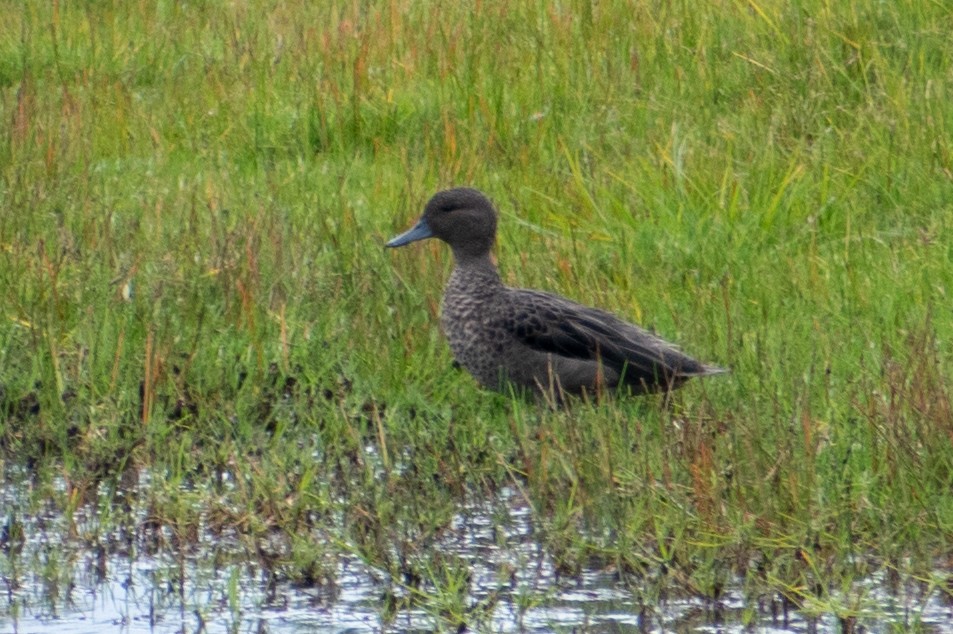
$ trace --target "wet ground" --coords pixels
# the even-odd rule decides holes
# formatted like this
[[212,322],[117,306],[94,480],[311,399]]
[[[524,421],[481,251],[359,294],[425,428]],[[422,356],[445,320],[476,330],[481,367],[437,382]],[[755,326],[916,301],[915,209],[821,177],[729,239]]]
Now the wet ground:
[[[355,555],[336,558],[332,582],[302,588],[270,577],[255,563],[236,563],[242,549],[226,536],[201,534],[189,549],[153,548],[119,529],[90,548],[88,540],[62,537],[73,533],[81,535],[106,511],[87,504],[72,515],[77,531],[70,531],[65,516],[35,508],[25,511],[26,484],[6,483],[0,495],[4,523],[0,559],[0,632],[72,633],[109,631],[130,632],[422,632],[449,627],[438,610],[419,608],[404,595],[414,592],[363,564]],[[462,508],[449,531],[434,546],[465,571],[467,627],[475,631],[520,632],[810,632],[843,631],[845,624],[822,610],[797,611],[779,597],[745,598],[739,585],[715,601],[686,597],[652,597],[608,571],[585,571],[571,579],[560,578],[548,556],[538,547],[530,509],[515,490],[506,490],[495,500]],[[848,625],[856,631],[882,632],[902,631],[953,632],[953,608],[930,583],[890,583],[875,577],[850,592],[858,617]],[[148,476],[141,477],[137,487],[148,486]],[[140,509],[139,523],[149,520]]]

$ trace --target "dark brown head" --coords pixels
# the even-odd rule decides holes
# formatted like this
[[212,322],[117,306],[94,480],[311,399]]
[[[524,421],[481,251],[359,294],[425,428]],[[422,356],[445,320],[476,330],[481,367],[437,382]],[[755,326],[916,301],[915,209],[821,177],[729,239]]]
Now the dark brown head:
[[462,187],[441,191],[434,195],[426,205],[423,215],[414,227],[389,241],[386,247],[398,247],[423,239],[435,237],[449,244],[456,259],[480,257],[486,256],[490,252],[495,239],[497,219],[496,211],[488,198],[476,189]]

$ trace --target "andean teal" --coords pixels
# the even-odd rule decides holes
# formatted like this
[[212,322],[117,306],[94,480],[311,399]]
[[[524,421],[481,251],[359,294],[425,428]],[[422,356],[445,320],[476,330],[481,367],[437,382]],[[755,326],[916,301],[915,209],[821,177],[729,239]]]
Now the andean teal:
[[456,188],[439,192],[428,201],[423,215],[413,228],[387,242],[386,247],[398,247],[434,236],[450,245],[456,263],[444,293],[441,322],[455,359],[485,387],[501,391],[509,384],[539,393],[560,396],[564,392],[577,394],[605,389],[627,388],[632,393],[667,392],[680,386],[689,378],[723,373],[728,370],[697,361],[654,334],[598,309],[584,306],[560,296],[535,290],[509,288],[503,284],[490,254],[496,237],[497,213],[489,199],[476,189]]

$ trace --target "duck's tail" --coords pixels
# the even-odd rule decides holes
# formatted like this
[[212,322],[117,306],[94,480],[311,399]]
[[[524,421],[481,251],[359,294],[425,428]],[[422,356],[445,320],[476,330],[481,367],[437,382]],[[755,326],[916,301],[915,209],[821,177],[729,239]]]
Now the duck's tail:
[[713,365],[703,364],[702,365],[701,369],[693,372],[683,373],[687,376],[696,377],[710,376],[730,373],[731,369]]

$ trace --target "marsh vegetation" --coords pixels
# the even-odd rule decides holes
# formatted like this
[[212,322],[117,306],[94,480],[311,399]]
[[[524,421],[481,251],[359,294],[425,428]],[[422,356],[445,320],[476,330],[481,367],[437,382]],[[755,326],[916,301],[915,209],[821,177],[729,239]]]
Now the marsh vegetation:
[[[130,578],[137,563],[162,561],[146,576],[179,613],[173,628],[249,630],[251,602],[276,611],[291,590],[314,598],[303,611],[333,610],[349,580],[360,578],[372,627],[445,629],[546,628],[519,619],[575,584],[609,584],[632,627],[654,627],[677,599],[716,613],[727,604],[738,626],[798,622],[843,629],[942,629],[953,555],[953,312],[953,14],[943,2],[765,3],[605,2],[253,2],[6,3],[0,28],[0,510],[0,630],[24,628],[25,618],[62,622],[83,614],[71,589]],[[431,193],[458,183],[479,186],[503,213],[497,254],[506,284],[547,289],[643,323],[733,374],[686,387],[669,405],[654,397],[580,402],[557,410],[482,390],[454,366],[436,321],[451,256],[438,244],[388,254],[381,245],[418,216]],[[490,540],[504,557],[466,546]],[[584,619],[561,626],[599,629]]]

